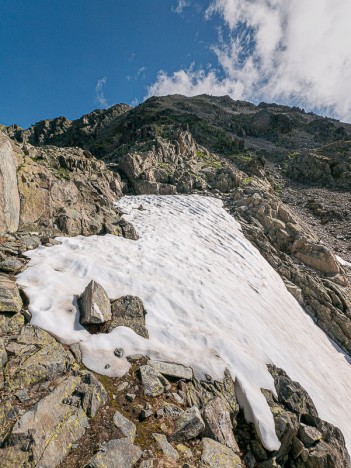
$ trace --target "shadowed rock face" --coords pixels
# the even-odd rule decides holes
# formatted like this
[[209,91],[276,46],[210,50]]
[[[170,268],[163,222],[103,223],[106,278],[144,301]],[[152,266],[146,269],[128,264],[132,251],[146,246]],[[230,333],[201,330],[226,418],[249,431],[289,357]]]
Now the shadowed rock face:
[[14,232],[18,229],[20,213],[20,201],[17,183],[16,173],[17,165],[11,142],[0,130],[0,233],[7,232]]

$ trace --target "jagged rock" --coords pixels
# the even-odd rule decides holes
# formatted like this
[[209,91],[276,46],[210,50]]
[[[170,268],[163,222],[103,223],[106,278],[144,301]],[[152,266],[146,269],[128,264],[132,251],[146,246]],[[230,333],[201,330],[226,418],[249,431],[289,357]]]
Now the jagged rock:
[[278,398],[277,400],[270,392],[262,390],[271,408],[275,423],[276,432],[281,444],[280,449],[274,453],[274,458],[279,464],[291,456],[295,461],[297,467],[315,467],[324,466],[328,467],[341,466],[351,466],[350,457],[346,449],[344,438],[340,430],[329,423],[320,419],[312,401],[308,394],[297,382],[293,382],[282,369],[269,365],[268,367],[273,377]]
[[155,370],[163,375],[181,379],[191,380],[193,376],[193,372],[191,368],[183,365],[169,362],[156,361],[148,360],[147,364],[155,369]]
[[336,274],[340,272],[340,267],[338,262],[334,254],[326,247],[322,245],[309,243],[303,238],[299,238],[301,239],[296,240],[292,246],[292,251],[296,257],[307,265],[312,267],[324,273],[332,274]]
[[133,225],[124,219],[121,219],[117,224],[118,228],[121,229],[122,234],[124,238],[133,240],[137,240],[139,237]]
[[100,408],[106,404],[108,400],[108,396],[106,391],[102,384],[92,373],[88,372],[81,372],[82,380],[77,390],[82,396],[82,407],[83,409],[89,417],[94,417]]
[[80,363],[82,362],[82,354],[79,343],[74,343],[74,344],[70,346],[70,349],[77,362]]
[[292,411],[298,414],[310,414],[313,416],[318,416],[318,414],[312,399],[298,382],[293,382],[283,370],[275,368],[274,366],[269,365],[268,367],[274,379],[275,386],[278,396],[278,401],[283,403]]
[[348,452],[345,445],[345,439],[340,429],[312,414],[303,414],[301,418],[302,423],[317,429],[322,435],[323,439],[318,442],[315,449],[315,452],[310,450],[310,457],[312,452],[314,454],[311,458],[311,466],[318,466],[314,460],[320,457],[327,461],[332,460],[335,466],[351,466],[350,454]]
[[206,427],[206,435],[220,443],[230,448],[235,452],[240,452],[239,448],[233,433],[232,424],[228,406],[224,400],[218,397],[216,397],[206,404],[203,413],[203,417]]
[[20,201],[17,183],[16,171],[17,167],[16,159],[11,142],[7,136],[2,132],[0,130],[0,233],[17,231],[19,223],[20,209]]
[[73,405],[65,404],[64,401],[73,394],[80,380],[79,377],[70,377],[66,379],[47,396],[41,400],[31,409],[27,412],[16,422],[9,440],[9,445],[14,446],[19,450],[30,450],[33,460],[36,465],[40,462],[40,466],[50,468],[58,466],[67,455],[71,444],[74,443],[82,437],[88,424],[88,419],[84,411],[80,408]]
[[[13,404],[10,399],[6,399],[1,401],[0,410],[0,447],[2,447],[3,443],[11,429],[18,416],[19,411]],[[1,450],[0,452],[0,460],[1,458]]]
[[0,369],[2,369],[6,363],[7,361],[7,353],[5,347],[4,340],[0,338]]
[[16,283],[8,277],[0,274],[0,313],[5,312],[20,312],[22,307],[22,302]]
[[14,391],[20,388],[26,388],[35,383],[44,380],[50,380],[66,371],[73,362],[73,358],[71,354],[65,350],[63,346],[59,343],[50,335],[44,331],[36,327],[29,325],[23,327],[15,345],[11,347],[11,354],[5,367],[5,384],[7,388]]
[[197,437],[205,428],[205,424],[197,407],[192,407],[183,412],[175,421],[174,431],[171,436],[171,441],[182,441],[192,439]]
[[136,433],[136,426],[130,421],[120,413],[116,411],[113,417],[113,421],[116,427],[122,432],[125,437],[129,439],[131,443],[133,443],[135,439]]
[[239,456],[235,454],[232,450],[225,446],[211,439],[207,438],[202,439],[203,446],[203,450],[201,456],[201,461],[203,465],[212,468],[243,468],[243,465]]
[[17,335],[19,334],[24,324],[24,316],[20,313],[12,314],[14,313],[7,314],[3,312],[0,316],[0,336],[9,335],[7,336]]
[[145,326],[145,312],[143,304],[139,297],[131,296],[123,296],[112,303],[111,310],[112,320],[107,323],[102,327],[101,331],[108,333],[118,326],[126,326],[131,328],[138,334],[148,339],[148,332]]
[[126,438],[121,438],[123,439],[111,440],[102,446],[100,450],[95,456],[91,458],[85,466],[85,468],[114,468],[119,467],[128,468],[132,468],[142,455],[142,450],[138,447],[134,445]]
[[152,416],[154,413],[152,409],[150,408],[146,408],[142,409],[139,416],[141,421],[143,421],[148,418]]
[[144,388],[144,395],[155,397],[160,395],[164,392],[165,388],[169,388],[170,387],[169,383],[161,374],[156,371],[151,367],[147,365],[140,366],[140,372],[142,384]]
[[183,444],[177,444],[176,447],[177,451],[181,454],[181,457],[183,457],[186,459],[191,459],[193,455],[191,449]]
[[28,390],[22,389],[20,390],[19,390],[14,394],[19,401],[23,403],[24,402],[30,399],[30,398],[27,391]]
[[106,292],[100,284],[93,280],[87,285],[79,300],[81,314],[80,319],[81,324],[100,324],[105,322],[111,320],[111,304]]
[[19,260],[15,258],[11,257],[8,257],[1,261],[0,262],[0,270],[9,273],[16,273],[20,271],[23,267],[23,263]]
[[301,423],[298,434],[298,438],[306,445],[311,445],[318,441],[322,438],[322,433],[317,429],[314,427],[309,426],[302,424]]
[[174,418],[179,416],[183,411],[182,409],[175,405],[171,403],[165,403],[165,404],[163,407],[164,414],[166,417],[170,417]]
[[166,435],[162,434],[153,433],[152,435],[155,440],[157,445],[161,450],[166,457],[173,460],[177,461],[179,459],[179,455],[176,449],[174,449],[170,443],[167,440]]

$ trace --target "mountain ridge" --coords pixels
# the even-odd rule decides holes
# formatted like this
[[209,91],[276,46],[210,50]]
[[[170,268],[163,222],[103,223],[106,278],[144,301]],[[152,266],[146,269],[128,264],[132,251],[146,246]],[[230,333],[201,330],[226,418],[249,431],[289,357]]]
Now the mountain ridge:
[[[0,412],[0,450],[10,466],[25,466],[41,458],[54,467],[52,453],[57,453],[58,466],[80,466],[79,456],[87,465],[99,448],[96,441],[110,441],[105,451],[99,450],[96,457],[122,456],[117,441],[121,433],[116,429],[114,413],[120,411],[138,426],[136,446],[133,437],[127,444],[133,459],[140,460],[140,446],[145,451],[144,457],[155,461],[142,466],[159,466],[172,452],[174,467],[188,460],[198,466],[211,466],[209,451],[218,460],[226,460],[225,466],[318,466],[319,462],[331,467],[336,459],[341,466],[351,466],[343,437],[337,428],[319,419],[310,396],[279,369],[270,369],[277,395],[263,391],[273,414],[281,447],[275,451],[267,450],[238,405],[234,382],[225,379],[220,383],[210,376],[203,381],[176,378],[168,382],[162,374],[152,374],[148,361],[140,356],[131,361],[131,371],[122,379],[108,379],[84,370],[79,342],[66,347],[42,330],[30,324],[30,303],[24,289],[16,285],[15,275],[22,271],[30,273],[26,250],[61,247],[55,236],[113,235],[136,241],[138,234],[114,202],[124,195],[198,195],[219,198],[227,211],[240,223],[243,233],[281,277],[288,290],[318,326],[349,356],[351,352],[350,241],[349,237],[351,172],[351,125],[306,113],[300,109],[262,103],[258,106],[229,98],[168,96],[150,99],[136,108],[123,105],[93,112],[73,121],[63,118],[42,121],[27,130],[12,126],[1,130],[1,146],[8,162],[0,167],[0,199],[9,217],[2,226],[0,242],[0,354],[4,369],[0,374],[0,391],[4,402]],[[139,333],[147,331],[147,317],[139,298],[125,295],[112,303],[113,319],[102,326],[124,325]],[[36,404],[42,416],[52,404],[52,393],[65,394],[73,406],[57,402],[53,422],[47,425],[48,449],[37,436],[27,441],[26,428],[38,430],[31,416]],[[172,434],[173,423],[167,416],[167,397],[178,415],[177,424],[184,420],[198,428],[189,438]],[[230,406],[228,435],[218,436],[218,418],[224,401]],[[64,426],[61,436],[55,433],[55,423],[67,417],[77,418],[76,432],[70,434],[70,425]],[[179,437],[186,449],[155,443],[152,433],[162,432],[171,443]],[[143,392],[147,387],[161,393],[146,397]],[[99,333],[100,325],[91,323],[89,333]],[[11,205],[10,197],[19,197],[19,207]],[[78,440],[76,456],[72,448],[63,449]],[[211,427],[202,432],[203,416]],[[18,182],[9,187],[3,182],[9,178]],[[125,384],[129,391],[116,389]],[[124,352],[117,349],[113,359]],[[226,453],[225,446],[230,443],[232,448]],[[233,446],[233,436],[240,446]]]

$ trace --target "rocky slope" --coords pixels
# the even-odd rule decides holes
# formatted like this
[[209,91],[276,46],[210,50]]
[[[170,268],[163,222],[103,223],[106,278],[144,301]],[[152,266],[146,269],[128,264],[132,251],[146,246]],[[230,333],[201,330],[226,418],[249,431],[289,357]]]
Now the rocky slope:
[[[268,452],[259,441],[252,424],[247,423],[238,405],[231,376],[218,383],[209,376],[207,381],[199,382],[183,369],[156,369],[144,356],[134,356],[129,374],[120,379],[102,377],[87,371],[81,363],[79,347],[62,345],[45,332],[30,325],[27,297],[16,287],[14,275],[26,267],[25,251],[40,245],[52,246],[56,235],[84,235],[112,233],[134,239],[137,234],[112,203],[123,194],[157,194],[198,193],[222,198],[226,208],[241,224],[245,234],[284,280],[288,289],[317,323],[348,355],[351,351],[351,317],[350,268],[339,264],[334,252],[351,261],[349,230],[351,177],[350,154],[351,126],[304,112],[300,109],[267,104],[256,106],[228,98],[171,96],[151,99],[134,109],[121,105],[86,115],[76,121],[61,118],[40,122],[26,131],[12,125],[0,133],[0,252],[0,397],[0,457],[4,466],[139,466],[143,467],[180,466],[309,466],[351,466],[342,435],[338,429],[319,419],[314,404],[299,384],[290,380],[283,370],[270,368],[278,395],[264,393],[272,409],[281,448],[276,452]],[[120,300],[113,326],[128,325],[137,332],[147,333],[138,307],[130,309]]]

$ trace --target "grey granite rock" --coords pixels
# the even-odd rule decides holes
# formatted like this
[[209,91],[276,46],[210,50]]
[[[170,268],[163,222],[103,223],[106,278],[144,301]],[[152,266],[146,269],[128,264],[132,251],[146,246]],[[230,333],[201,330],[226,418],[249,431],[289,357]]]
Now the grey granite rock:
[[227,447],[213,440],[205,437],[202,441],[203,445],[203,449],[201,457],[201,461],[204,466],[212,468],[244,468],[240,458],[233,451]]
[[183,412],[179,416],[175,421],[174,431],[170,439],[172,441],[182,441],[192,439],[197,437],[205,429],[205,425],[200,413],[199,409],[196,407],[192,407]]
[[118,439],[111,440],[105,444],[97,454],[91,458],[85,466],[85,468],[132,468],[142,455],[142,450],[138,447],[134,445],[126,438]]
[[130,440],[133,444],[136,434],[136,428],[135,424],[121,414],[120,412],[116,411],[113,417],[113,421],[116,427],[122,432],[124,436]]
[[100,284],[93,280],[87,285],[87,286],[80,297],[79,302],[81,314],[80,321],[83,324],[100,324],[105,322],[111,320],[111,304],[106,292]]

